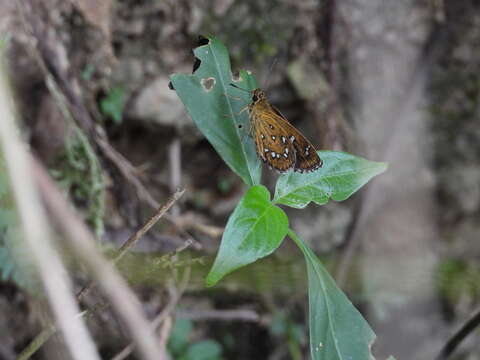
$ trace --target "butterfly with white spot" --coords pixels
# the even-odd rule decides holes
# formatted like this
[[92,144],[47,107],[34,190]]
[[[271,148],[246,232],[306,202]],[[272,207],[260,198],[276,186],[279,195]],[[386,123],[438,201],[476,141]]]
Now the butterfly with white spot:
[[[263,90],[256,89],[251,92],[252,94],[251,102],[248,107],[251,124],[251,130],[256,146],[256,150],[259,157],[272,168],[282,173],[292,169],[297,172],[310,172],[319,169],[323,164],[314,147],[276,108],[269,103]],[[240,89],[245,90],[233,84],[231,85]]]

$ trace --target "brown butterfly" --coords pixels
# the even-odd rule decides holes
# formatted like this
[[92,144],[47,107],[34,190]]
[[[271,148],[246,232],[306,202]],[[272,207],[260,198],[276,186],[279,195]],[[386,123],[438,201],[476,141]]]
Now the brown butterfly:
[[[273,106],[269,103],[263,90],[257,88],[251,92],[252,94],[251,102],[248,106],[252,133],[256,144],[256,151],[259,157],[272,168],[283,173],[293,168],[294,171],[302,173],[314,171],[322,167],[323,162],[318,155],[313,145]],[[245,90],[233,84],[231,85],[240,89]]]

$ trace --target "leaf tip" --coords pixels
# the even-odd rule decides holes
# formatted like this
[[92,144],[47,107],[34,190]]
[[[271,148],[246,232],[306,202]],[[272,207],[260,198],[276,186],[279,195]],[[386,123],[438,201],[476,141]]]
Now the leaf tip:
[[388,170],[390,164],[387,162],[378,162],[379,168],[379,174],[385,172],[387,170]]
[[215,277],[210,273],[211,274],[208,274],[205,280],[205,286],[208,287],[213,287],[219,280],[219,279]]

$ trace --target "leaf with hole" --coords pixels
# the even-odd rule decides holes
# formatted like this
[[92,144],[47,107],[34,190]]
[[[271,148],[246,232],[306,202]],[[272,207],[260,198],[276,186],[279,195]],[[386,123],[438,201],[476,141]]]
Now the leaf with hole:
[[234,83],[245,90],[253,90],[256,86],[256,82],[253,76],[247,71],[240,71],[238,79],[232,76],[228,51],[222,43],[214,38],[209,38],[204,45],[197,47],[194,51],[195,57],[200,60],[200,65],[191,75],[183,74],[175,74],[171,76],[171,83],[187,110],[196,125],[231,169],[248,185],[255,185],[260,183],[261,173],[261,164],[255,152],[255,148],[252,140],[248,134],[248,115],[245,111],[241,113],[242,109],[250,103],[250,93],[234,88],[229,84]]

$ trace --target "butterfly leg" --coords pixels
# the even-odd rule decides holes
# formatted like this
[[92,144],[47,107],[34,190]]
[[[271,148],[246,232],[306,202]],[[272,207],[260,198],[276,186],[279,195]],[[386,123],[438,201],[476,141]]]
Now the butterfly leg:
[[241,114],[247,110],[248,110],[249,106],[248,105],[243,108],[237,113],[234,115],[238,115],[237,116]]
[[233,96],[229,94],[225,93],[224,95],[229,98],[235,100],[242,100],[242,98]]

